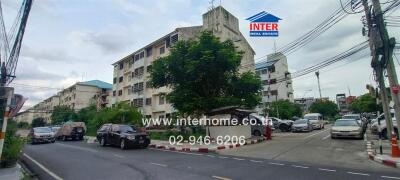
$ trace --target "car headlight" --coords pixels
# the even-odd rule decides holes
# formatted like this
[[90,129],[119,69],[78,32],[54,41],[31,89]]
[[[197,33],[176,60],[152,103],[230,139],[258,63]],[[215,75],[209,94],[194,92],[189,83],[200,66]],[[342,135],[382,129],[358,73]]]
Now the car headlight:
[[135,138],[135,136],[127,136],[127,139],[132,140],[136,139]]

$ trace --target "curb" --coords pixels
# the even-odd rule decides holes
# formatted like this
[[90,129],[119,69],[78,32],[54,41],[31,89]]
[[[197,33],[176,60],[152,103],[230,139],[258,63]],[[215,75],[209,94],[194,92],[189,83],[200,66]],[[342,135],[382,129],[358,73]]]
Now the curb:
[[84,136],[84,141],[87,143],[97,143],[98,142],[96,137],[92,136]]
[[377,155],[375,151],[372,147],[372,145],[371,141],[367,141],[367,150],[368,158],[371,160],[385,165],[388,166],[396,168],[400,168],[400,162],[397,162],[389,159],[385,159],[385,158],[379,155]]
[[238,148],[238,147],[247,145],[259,143],[265,141],[266,139],[267,138],[263,137],[262,138],[251,140],[246,141],[244,145],[236,144],[225,145],[221,145],[216,147],[211,148],[205,147],[196,148],[186,147],[179,147],[162,145],[152,144],[149,145],[149,148],[158,149],[160,149],[172,151],[191,152],[207,153],[221,151],[227,149],[229,149]]

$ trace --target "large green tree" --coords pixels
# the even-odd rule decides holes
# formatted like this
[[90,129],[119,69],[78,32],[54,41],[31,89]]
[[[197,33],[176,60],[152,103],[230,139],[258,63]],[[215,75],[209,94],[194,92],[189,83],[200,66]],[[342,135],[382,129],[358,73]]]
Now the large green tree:
[[262,88],[260,79],[255,73],[249,72],[240,73],[238,72],[242,57],[243,52],[237,50],[233,42],[229,40],[222,42],[210,32],[206,31],[196,40],[178,41],[171,49],[170,54],[155,61],[153,65],[151,76],[151,85],[156,88],[167,86],[171,87],[172,91],[167,94],[167,98],[178,111],[185,115],[200,114],[206,113],[215,108],[226,106],[240,106],[250,108],[254,107],[262,100],[258,93]]
[[264,109],[264,112],[268,113],[268,115],[272,117],[276,117],[284,119],[290,119],[295,116],[300,117],[301,117],[303,112],[302,111],[301,107],[297,104],[294,103],[287,100],[281,100],[273,102],[268,106],[268,107]]
[[360,96],[350,104],[350,108],[353,112],[357,113],[370,112],[375,112],[381,109],[381,107],[376,104],[376,98],[368,94],[365,94]]
[[328,100],[318,100],[311,104],[310,109],[309,107],[310,112],[315,113],[319,113],[326,117],[335,117],[339,112],[338,106],[332,101]]
[[91,104],[91,105],[85,108],[83,108],[80,110],[78,112],[76,116],[78,121],[85,122],[86,124],[91,120],[94,118],[97,113],[97,108],[95,104]]
[[63,123],[71,120],[72,121],[76,119],[76,114],[74,110],[67,106],[63,105],[59,106],[55,106],[51,115],[52,124],[61,124]]

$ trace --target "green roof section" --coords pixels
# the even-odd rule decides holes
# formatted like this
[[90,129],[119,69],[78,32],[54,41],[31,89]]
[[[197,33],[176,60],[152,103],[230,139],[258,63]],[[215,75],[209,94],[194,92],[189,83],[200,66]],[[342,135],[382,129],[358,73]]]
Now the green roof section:
[[102,89],[112,89],[112,84],[102,81],[98,80],[92,80],[88,81],[80,82],[80,84],[95,86]]

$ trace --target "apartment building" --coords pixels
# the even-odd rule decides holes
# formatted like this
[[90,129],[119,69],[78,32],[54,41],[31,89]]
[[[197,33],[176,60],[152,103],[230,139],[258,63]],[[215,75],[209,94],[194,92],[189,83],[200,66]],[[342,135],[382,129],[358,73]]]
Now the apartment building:
[[313,97],[305,97],[303,98],[298,98],[294,99],[294,103],[299,104],[297,105],[301,105],[300,106],[304,112],[309,112],[309,110],[310,106],[318,99],[316,99]]
[[21,121],[31,123],[33,119],[40,117],[45,119],[46,122],[51,123],[51,113],[55,106],[62,105],[68,106],[76,111],[78,111],[83,108],[87,107],[92,104],[96,104],[98,108],[103,108],[109,106],[111,90],[112,90],[112,85],[108,83],[102,81],[96,80],[90,80],[92,81],[78,82],[71,86],[62,90],[56,94],[42,101],[30,108],[25,111],[18,114],[15,118],[18,122]]
[[114,66],[113,83],[112,104],[119,102],[126,102],[134,106],[139,107],[142,113],[148,117],[159,118],[168,117],[171,113],[175,111],[171,104],[166,100],[165,95],[171,90],[166,87],[155,89],[151,88],[148,82],[150,73],[152,69],[152,63],[160,57],[168,55],[171,47],[179,40],[186,40],[198,38],[201,32],[206,30],[210,31],[222,40],[232,40],[239,49],[244,52],[239,72],[254,71],[254,57],[255,53],[247,41],[239,30],[239,23],[238,19],[222,7],[218,6],[202,15],[203,25],[199,26],[183,27],[177,28],[173,31],[143,47],[112,64]]
[[280,100],[288,100],[292,102],[294,101],[293,93],[293,89],[292,82],[288,68],[287,60],[286,56],[279,52],[277,53],[269,54],[266,61],[260,62],[255,65],[255,71],[260,77],[262,82],[263,90],[261,94],[262,96],[262,102],[256,110],[261,114],[263,114],[262,111],[265,108],[272,102]]

